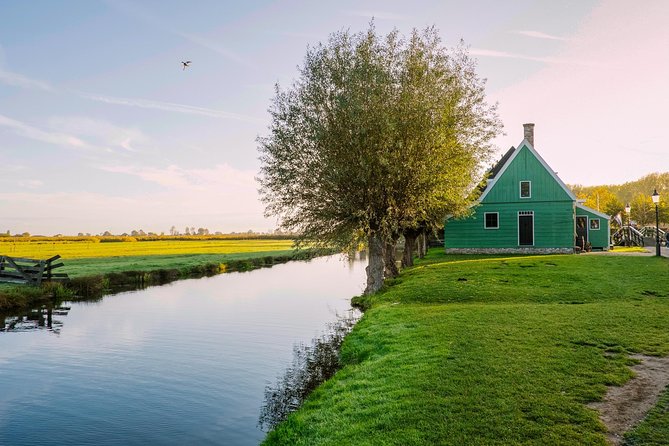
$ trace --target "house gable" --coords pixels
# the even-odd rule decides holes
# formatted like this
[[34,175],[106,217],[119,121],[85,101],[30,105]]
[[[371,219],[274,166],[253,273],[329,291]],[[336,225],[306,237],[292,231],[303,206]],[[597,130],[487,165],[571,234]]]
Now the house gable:
[[[520,203],[558,201],[576,201],[575,195],[559,178],[527,140],[523,140],[519,147],[512,152],[504,164],[497,171],[494,177],[489,182],[479,199],[479,203]],[[521,198],[520,182],[529,182],[529,197]],[[527,192],[527,184],[524,184],[524,192]]]
[[[533,124],[524,124],[525,137],[516,150],[512,147],[488,173],[488,180],[469,216],[458,219],[448,219],[445,228],[445,247],[448,253],[500,253],[523,252],[566,253],[573,252],[575,240],[575,219],[577,198],[533,148]],[[605,237],[608,232],[608,221],[597,215],[587,217],[593,236],[601,237],[601,247],[607,246]]]

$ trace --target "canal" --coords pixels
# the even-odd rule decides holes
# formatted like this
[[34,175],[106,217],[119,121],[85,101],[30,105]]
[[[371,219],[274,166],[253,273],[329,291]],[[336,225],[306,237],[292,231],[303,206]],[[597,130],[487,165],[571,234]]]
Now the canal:
[[256,445],[265,437],[257,424],[266,386],[273,385],[291,362],[294,346],[319,336],[327,325],[350,310],[350,297],[363,292],[365,261],[347,261],[338,256],[284,264],[245,273],[230,273],[207,278],[180,281],[167,285],[108,296],[99,301],[65,303],[44,320],[36,321],[21,315],[5,316],[0,325],[0,445],[93,445],[208,445]]

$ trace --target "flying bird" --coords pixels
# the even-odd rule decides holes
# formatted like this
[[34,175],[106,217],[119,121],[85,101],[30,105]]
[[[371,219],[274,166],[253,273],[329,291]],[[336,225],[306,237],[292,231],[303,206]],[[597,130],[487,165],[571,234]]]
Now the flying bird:
[[182,61],[183,69],[181,70],[185,70],[188,66],[189,67],[192,62],[190,61]]

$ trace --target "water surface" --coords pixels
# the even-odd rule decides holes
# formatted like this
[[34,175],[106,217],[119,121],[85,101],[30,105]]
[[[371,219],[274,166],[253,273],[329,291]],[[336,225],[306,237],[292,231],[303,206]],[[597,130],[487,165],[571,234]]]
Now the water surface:
[[245,445],[258,444],[265,435],[257,426],[265,386],[273,383],[291,361],[294,343],[309,341],[320,334],[326,325],[350,308],[350,298],[363,290],[365,264],[360,261],[349,263],[336,256],[304,262],[293,262],[247,273],[231,273],[208,278],[181,281],[160,287],[108,296],[99,302],[65,304],[71,308],[53,315],[52,328],[28,328],[39,324],[27,322],[15,324],[14,330],[0,332],[0,445],[69,444],[87,445],[208,444]]

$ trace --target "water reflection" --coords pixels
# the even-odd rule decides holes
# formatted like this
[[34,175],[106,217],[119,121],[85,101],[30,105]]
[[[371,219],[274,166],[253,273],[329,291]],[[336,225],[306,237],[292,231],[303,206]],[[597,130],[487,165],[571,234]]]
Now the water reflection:
[[54,316],[67,316],[71,307],[59,306],[29,310],[23,314],[12,316],[4,316],[0,315],[0,321],[2,321],[2,325],[0,325],[0,332],[22,332],[38,330],[46,330],[55,334],[59,334],[63,324],[62,319],[54,319]]
[[246,273],[221,274],[210,278],[178,281],[166,286],[151,287],[141,292],[127,292],[90,302],[65,302],[63,307],[51,307],[51,323],[48,309],[12,315],[0,315],[0,431],[0,445],[35,445],[87,444],[99,446],[114,445],[258,445],[266,435],[257,425],[266,385],[274,383],[291,361],[294,345],[302,340],[307,344],[327,325],[349,309],[351,297],[360,293],[364,287],[365,263],[348,264],[338,256],[282,264]]
[[349,333],[362,314],[356,310],[351,310],[343,316],[339,316],[337,321],[328,325],[326,332],[320,336],[313,339],[309,345],[302,343],[296,344],[293,349],[293,361],[282,377],[278,379],[274,386],[267,386],[265,390],[265,398],[259,418],[259,426],[263,429],[268,431],[284,420],[291,413],[298,409],[315,388],[331,377],[340,369],[340,349],[345,336]]

